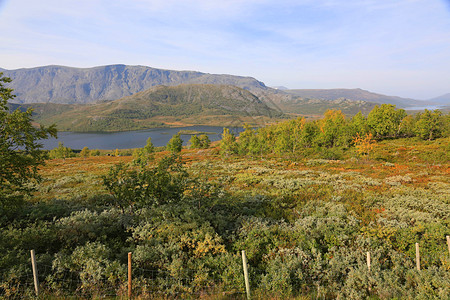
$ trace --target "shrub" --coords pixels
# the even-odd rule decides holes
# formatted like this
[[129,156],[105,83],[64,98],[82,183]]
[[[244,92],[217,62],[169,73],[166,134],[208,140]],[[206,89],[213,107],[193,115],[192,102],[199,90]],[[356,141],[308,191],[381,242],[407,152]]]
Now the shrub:
[[181,138],[179,133],[178,133],[171,138],[166,146],[166,149],[172,153],[174,154],[177,153],[181,152],[183,140]]

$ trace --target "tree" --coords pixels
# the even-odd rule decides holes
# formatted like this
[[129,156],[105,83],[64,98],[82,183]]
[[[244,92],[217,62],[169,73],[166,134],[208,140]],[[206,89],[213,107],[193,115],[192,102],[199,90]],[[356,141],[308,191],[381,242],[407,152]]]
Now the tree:
[[177,133],[170,139],[166,147],[166,149],[172,153],[177,153],[181,152],[182,148],[182,145],[183,141],[180,136],[180,133]]
[[152,142],[151,137],[149,137],[146,142],[146,144],[143,149],[143,153],[146,155],[150,155],[154,153],[155,152],[155,148]]
[[280,154],[292,151],[294,147],[293,146],[294,138],[293,140],[293,135],[294,131],[291,122],[284,122],[277,124],[275,132],[276,140],[275,139],[274,149],[276,153]]
[[211,142],[208,136],[209,135],[203,134],[199,136],[200,146],[202,149],[206,149],[210,147]]
[[314,145],[315,145],[317,138],[320,132],[318,124],[316,121],[310,121],[308,122],[304,119],[301,120],[302,124],[299,139],[298,141],[300,146],[306,148],[310,148]]
[[66,158],[74,157],[75,155],[71,148],[67,147],[66,148],[62,142],[58,142],[58,147],[53,149],[49,152],[49,157],[52,159],[61,158],[65,159]]
[[447,113],[447,114],[443,116],[443,121],[444,125],[443,134],[444,137],[449,137],[450,135],[450,113]]
[[155,148],[151,140],[150,136],[147,140],[146,145],[142,148],[138,148],[134,150],[133,155],[133,163],[136,165],[147,165],[149,162],[154,160],[154,156]]
[[238,147],[237,143],[236,142],[236,138],[234,134],[230,132],[229,128],[224,128],[223,131],[222,135],[222,139],[220,142],[220,150],[221,154],[227,154],[225,155],[232,154],[236,154]]
[[201,148],[201,145],[199,137],[196,135],[192,135],[190,141],[189,140],[190,144],[190,149],[194,149]]
[[274,132],[274,128],[278,125],[274,125],[270,126],[262,127],[257,130],[256,139],[254,143],[252,143],[252,153],[259,154],[261,155],[261,159],[263,154],[272,152],[273,151],[273,147],[277,138],[275,133]]
[[354,137],[358,134],[360,135],[364,135],[368,133],[369,132],[369,128],[367,124],[367,120],[365,116],[360,111],[355,115],[353,117],[350,123],[352,136]]
[[80,155],[82,157],[89,157],[90,153],[90,151],[88,147],[85,147],[81,150]]
[[417,114],[416,119],[417,120],[415,124],[414,130],[416,135],[423,139],[433,140],[433,139],[441,137],[445,130],[444,121],[441,111],[437,110],[432,111],[425,109],[425,111]]
[[405,110],[401,109],[396,109],[396,106],[391,104],[383,104],[380,106],[376,105],[369,114],[367,119],[367,123],[372,133],[378,138],[392,137],[396,137],[399,132],[400,128],[401,121],[405,118],[406,114]]
[[242,155],[244,155],[250,152],[250,146],[252,143],[256,138],[255,133],[256,135],[256,133],[249,124],[245,123],[243,127],[244,131],[240,133],[238,144],[238,153]]
[[399,126],[399,130],[398,131],[399,135],[403,136],[404,137],[411,137],[415,135],[414,130],[415,124],[415,120],[413,116],[411,115],[406,115],[402,120]]
[[22,202],[25,194],[29,193],[32,189],[25,184],[32,180],[39,180],[38,167],[43,164],[46,157],[46,152],[42,150],[42,145],[37,141],[50,137],[48,136],[56,137],[57,133],[55,125],[48,127],[40,126],[39,128],[32,126],[32,108],[24,112],[19,109],[10,112],[7,102],[15,97],[12,93],[12,89],[5,87],[5,84],[11,82],[10,78],[4,77],[0,72],[0,212],[19,206]]
[[350,139],[350,135],[345,117],[345,115],[339,110],[327,110],[324,115],[324,118],[320,120],[320,140],[322,145],[326,147],[345,146],[347,145]]

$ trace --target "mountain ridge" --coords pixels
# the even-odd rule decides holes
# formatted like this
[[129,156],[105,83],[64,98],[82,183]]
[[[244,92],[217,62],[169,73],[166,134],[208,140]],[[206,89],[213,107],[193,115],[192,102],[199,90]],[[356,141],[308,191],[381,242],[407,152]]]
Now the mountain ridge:
[[[272,108],[289,107],[289,102],[299,104],[299,98],[306,101],[312,99],[332,101],[343,99],[379,103],[390,103],[402,108],[430,105],[432,101],[423,101],[414,99],[383,95],[360,89],[286,89],[282,87],[272,88],[268,87],[262,82],[252,77],[223,74],[213,74],[196,71],[178,71],[154,68],[140,65],[130,66],[122,64],[80,68],[54,65],[12,70],[0,69],[7,76],[13,80],[9,85],[17,96],[12,102],[19,103],[47,103],[86,104],[101,101],[108,101],[115,100],[138,93],[158,85],[174,86],[182,84],[212,84],[237,86],[254,94]],[[434,99],[448,103],[440,98],[446,95]]]
[[330,100],[336,100],[340,98],[344,98],[350,100],[357,101],[361,101],[372,102],[380,104],[386,103],[390,104],[394,104],[400,107],[404,107],[424,105],[428,102],[409,98],[404,98],[396,96],[389,96],[372,92],[358,88],[352,89],[336,88],[338,89],[292,89],[284,91],[289,94],[303,98],[317,99]]
[[137,93],[158,85],[165,85],[172,86],[182,84],[220,84],[233,85],[251,91],[262,91],[268,89],[263,83],[251,77],[203,73],[195,71],[176,71],[160,69],[143,66],[130,66],[119,64],[115,65],[100,66],[89,68],[79,68],[53,65],[40,67],[11,70],[1,69],[4,75],[12,79],[10,87],[14,89],[16,96],[14,103],[63,103],[67,104],[74,103],[92,103],[99,100],[114,100]]

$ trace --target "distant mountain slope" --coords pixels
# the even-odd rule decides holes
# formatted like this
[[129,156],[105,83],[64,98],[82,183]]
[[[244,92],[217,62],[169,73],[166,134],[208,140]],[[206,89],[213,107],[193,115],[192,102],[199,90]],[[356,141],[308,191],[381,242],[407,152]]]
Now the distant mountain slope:
[[250,77],[210,74],[192,71],[176,71],[157,69],[144,66],[109,65],[91,68],[76,68],[61,66],[47,66],[25,69],[10,70],[0,69],[5,75],[13,80],[10,85],[16,95],[15,102],[20,103],[90,103],[100,100],[114,100],[137,93],[158,85],[165,85],[172,86],[182,84],[220,84],[233,85],[254,92],[259,92],[268,89],[262,82]]
[[350,100],[343,98],[338,99],[334,100],[312,99],[306,99],[299,98],[287,101],[284,101],[277,103],[277,107],[283,111],[287,113],[305,115],[320,115],[324,114],[327,110],[331,109],[340,110],[346,115],[350,117],[356,114],[361,111],[363,114],[367,115],[374,107],[377,103],[362,101],[358,101]]
[[429,100],[430,102],[437,103],[444,105],[450,105],[450,93],[447,93],[447,94],[437,97],[434,98]]
[[35,114],[34,118],[37,122],[47,125],[55,122],[59,130],[66,131],[119,131],[159,127],[173,123],[190,125],[205,124],[222,126],[232,124],[241,126],[244,122],[255,123],[262,118],[266,121],[275,118],[282,118],[282,114],[268,107],[257,97],[248,91],[234,86],[224,85],[193,85],[163,86],[157,86],[142,92],[113,101],[101,102],[89,105],[44,103],[30,104],[23,104],[24,107],[33,106]]
[[378,103],[387,103],[394,104],[400,107],[406,107],[415,106],[426,105],[425,101],[416,100],[407,98],[403,98],[394,96],[388,96],[380,94],[373,93],[365,90],[359,89],[292,89],[290,90],[286,90],[287,93],[303,98],[317,99],[332,100],[336,100],[340,98],[343,98],[356,101],[362,100],[362,101]]

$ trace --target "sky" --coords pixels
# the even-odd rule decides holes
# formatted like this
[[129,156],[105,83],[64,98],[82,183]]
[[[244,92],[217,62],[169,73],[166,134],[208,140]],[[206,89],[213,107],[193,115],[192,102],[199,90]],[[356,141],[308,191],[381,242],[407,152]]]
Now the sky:
[[378,93],[418,99],[430,99],[450,92],[450,0],[209,0],[0,0],[0,67],[7,69],[28,68],[47,65],[61,65],[82,68],[113,64],[141,65],[172,70],[194,70],[208,73],[250,76],[262,81],[268,86],[282,86],[299,89],[320,88],[360,88]]

